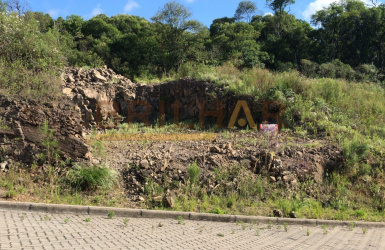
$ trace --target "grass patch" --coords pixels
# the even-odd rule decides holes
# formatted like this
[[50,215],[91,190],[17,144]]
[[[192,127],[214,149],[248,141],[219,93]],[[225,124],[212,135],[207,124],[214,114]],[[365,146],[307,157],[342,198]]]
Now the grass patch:
[[67,176],[63,178],[64,183],[65,182],[75,190],[84,191],[89,191],[93,190],[94,191],[100,189],[108,189],[112,187],[115,183],[116,179],[115,174],[111,169],[105,167],[97,166],[86,167],[82,166],[75,166],[75,168],[70,170]]

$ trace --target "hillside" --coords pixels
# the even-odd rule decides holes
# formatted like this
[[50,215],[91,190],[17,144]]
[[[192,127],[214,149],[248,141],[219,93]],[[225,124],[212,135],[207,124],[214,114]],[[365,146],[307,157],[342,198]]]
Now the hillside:
[[[381,152],[384,140],[374,133],[380,131],[382,125],[375,123],[376,119],[384,119],[380,116],[382,107],[378,102],[363,99],[368,96],[383,95],[383,89],[367,83],[363,84],[329,79],[307,79],[295,73],[276,74],[263,70],[240,71],[224,67],[192,73],[199,79],[187,78],[160,84],[136,84],[108,69],[88,69],[66,68],[62,75],[62,90],[65,95],[60,102],[45,105],[50,111],[43,111],[50,119],[17,115],[16,109],[23,114],[28,110],[34,114],[34,105],[42,105],[37,101],[9,101],[17,105],[6,105],[3,122],[3,151],[2,193],[8,199],[62,203],[159,208],[220,213],[234,213],[340,219],[382,220],[384,185]],[[282,117],[287,126],[276,135],[252,129],[247,126],[227,130],[227,125],[239,100],[245,100],[250,108],[253,119],[258,124],[261,119],[261,98],[275,96],[285,107]],[[205,110],[217,110],[217,100],[223,101],[223,118],[224,128],[217,128],[217,118],[205,117],[205,127],[199,128],[199,104],[201,100],[205,101]],[[152,125],[148,127],[143,124],[132,124],[128,119],[130,101],[142,100],[131,113],[147,112],[143,106],[147,102],[153,109],[145,116]],[[179,101],[180,126],[174,125],[172,103],[175,99]],[[165,100],[165,127],[159,125],[159,100]],[[368,105],[372,108],[360,117],[350,115]],[[355,105],[347,105],[342,102],[350,101],[349,92],[357,93]],[[66,114],[54,109],[72,110],[72,122],[68,124]],[[79,142],[86,140],[90,150],[79,151]],[[78,132],[63,132],[77,124]],[[243,118],[247,121],[246,113],[241,111],[238,118]],[[263,81],[271,87],[264,91]],[[259,79],[253,85],[248,79]],[[240,77],[235,83],[230,81],[234,77]],[[32,156],[26,157],[24,152],[30,152]],[[372,117],[371,122],[365,121],[366,117]],[[40,137],[29,136],[35,134],[41,133]],[[76,145],[72,138],[79,138]],[[16,127],[9,122],[21,125]]]
[[[312,18],[322,25],[317,30],[283,10],[272,16],[253,16],[250,22],[228,18],[215,19],[209,30],[195,21],[178,19],[181,26],[174,26],[163,18],[171,14],[166,7],[185,8],[175,2],[167,4],[151,21],[129,15],[107,16],[99,15],[86,21],[75,15],[54,20],[47,14],[37,12],[15,13],[0,2],[0,199],[57,203],[138,207],[219,213],[272,215],[276,216],[381,221],[385,218],[385,184],[384,169],[385,135],[385,102],[383,52],[383,4],[370,8],[357,1],[345,1],[330,5]],[[269,126],[270,131],[261,131],[261,126],[278,123],[279,133],[275,125]],[[350,40],[347,31],[356,32],[356,39]],[[336,29],[334,23],[346,23],[345,28]],[[362,23],[371,24],[362,30]]]

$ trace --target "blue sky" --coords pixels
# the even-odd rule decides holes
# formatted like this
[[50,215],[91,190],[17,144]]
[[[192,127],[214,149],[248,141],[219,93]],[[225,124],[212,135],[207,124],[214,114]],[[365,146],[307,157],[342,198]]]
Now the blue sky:
[[[163,5],[170,0],[101,0],[93,1],[75,0],[59,1],[37,0],[28,0],[29,9],[33,11],[39,11],[50,14],[54,18],[61,16],[64,18],[69,15],[73,14],[81,16],[88,19],[95,15],[103,13],[109,16],[120,14],[127,14],[140,16],[150,20]],[[240,0],[179,0],[178,2],[182,4],[190,10],[193,14],[192,18],[197,20],[209,27],[214,19],[224,17],[232,17],[234,14]],[[322,8],[337,0],[296,0],[296,3],[289,7],[290,13],[294,14],[297,18],[310,21],[310,17],[315,11]],[[267,7],[265,0],[253,1],[256,3],[258,10],[257,14],[263,15],[272,11]],[[369,4],[369,0],[363,0]]]

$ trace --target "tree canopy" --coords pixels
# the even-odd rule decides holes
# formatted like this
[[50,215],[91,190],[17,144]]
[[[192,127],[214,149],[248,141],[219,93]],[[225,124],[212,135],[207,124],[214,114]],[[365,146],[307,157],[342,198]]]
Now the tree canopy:
[[257,9],[256,5],[254,2],[250,1],[241,1],[238,6],[235,12],[234,18],[237,20],[241,20],[245,19],[249,24],[251,20],[253,15]]
[[[5,20],[12,19],[15,27],[23,27],[40,39],[54,39],[48,43],[41,43],[37,50],[32,47],[39,43],[33,40],[19,48],[18,52],[9,50],[11,46],[2,49],[0,59],[4,61],[15,60],[22,55],[30,68],[33,63],[29,58],[41,57],[58,64],[59,57],[70,65],[79,66],[109,66],[119,73],[131,78],[140,77],[160,77],[179,70],[184,64],[199,64],[218,65],[229,63],[240,68],[251,67],[265,67],[275,70],[298,70],[310,76],[366,78],[358,75],[367,75],[371,79],[382,80],[385,69],[385,4],[367,6],[359,0],[346,0],[333,3],[313,15],[311,24],[297,18],[288,12],[287,8],[295,0],[267,0],[275,15],[255,15],[256,5],[251,1],[240,1],[233,17],[223,17],[213,20],[209,28],[192,19],[192,13],[184,6],[176,1],[168,2],[149,20],[136,16],[122,14],[110,17],[102,14],[85,21],[81,16],[71,15],[54,19],[45,13],[26,11],[21,19],[25,23],[21,26],[16,25],[17,21],[16,17],[24,7],[20,5],[21,1],[14,0],[8,3],[8,12],[5,2],[0,1],[0,13],[2,17],[0,27],[4,32],[0,34],[4,42],[0,46],[14,42],[20,38],[6,38]],[[58,58],[52,51],[56,50],[62,52]],[[9,8],[10,3],[16,4],[15,7]],[[25,33],[25,39],[33,38]]]

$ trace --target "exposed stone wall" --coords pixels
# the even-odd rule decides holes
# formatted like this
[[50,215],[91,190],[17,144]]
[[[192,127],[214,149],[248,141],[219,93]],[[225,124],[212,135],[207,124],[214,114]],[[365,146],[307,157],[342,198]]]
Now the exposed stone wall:
[[0,94],[0,115],[1,119],[0,140],[0,148],[1,146],[0,156],[2,160],[8,159],[29,164],[36,160],[36,156],[45,150],[42,143],[44,136],[40,129],[46,120],[50,129],[54,130],[54,136],[58,141],[61,152],[63,157],[75,159],[82,158],[86,158],[89,151],[82,133],[82,124],[80,110],[76,108],[73,104],[65,100],[56,104],[48,103],[43,104],[35,101],[18,98],[9,98]]
[[[159,118],[159,101],[165,101],[165,110],[166,120],[173,121],[173,105],[174,101],[179,101],[179,115],[180,121],[187,120],[194,120],[198,121],[199,115],[199,101],[205,101],[205,111],[209,110],[213,111],[217,110],[217,100],[222,101],[223,105],[223,126],[226,126],[229,120],[238,100],[246,100],[256,122],[261,122],[261,117],[262,103],[254,100],[252,96],[238,96],[227,93],[224,89],[217,86],[215,84],[186,78],[161,84],[134,84],[128,79],[116,74],[111,69],[96,69],[82,70],[74,68],[67,68],[64,72],[62,77],[63,81],[63,92],[72,99],[72,101],[80,107],[85,127],[89,127],[97,125],[100,127],[110,127],[119,122],[128,122],[127,116],[129,112],[129,101],[138,100],[145,101],[150,104],[151,111],[147,117],[151,123],[155,121]],[[134,109],[135,113],[144,112],[144,107],[138,104]],[[215,118],[208,118],[210,121],[215,122]]]

